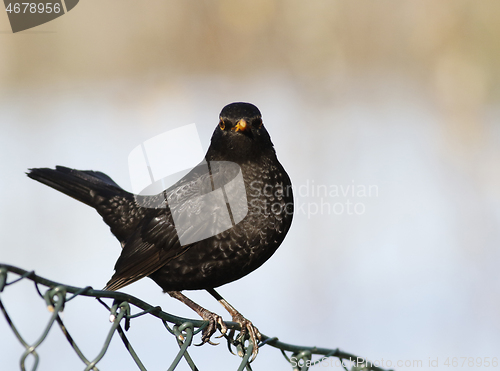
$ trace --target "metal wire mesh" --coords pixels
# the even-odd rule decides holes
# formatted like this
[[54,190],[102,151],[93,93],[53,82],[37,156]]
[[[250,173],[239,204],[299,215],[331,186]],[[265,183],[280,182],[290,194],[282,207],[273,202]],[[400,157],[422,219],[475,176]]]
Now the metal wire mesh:
[[[135,351],[125,333],[129,329],[131,321],[138,317],[145,315],[156,317],[161,320],[166,330],[174,336],[180,349],[169,366],[168,371],[174,370],[183,358],[192,370],[199,370],[187,349],[192,345],[193,337],[207,326],[207,321],[184,318],[172,315],[133,296],[118,292],[95,290],[90,287],[80,288],[61,284],[36,275],[33,271],[28,271],[10,265],[0,264],[0,308],[7,323],[17,339],[25,349],[20,358],[20,370],[26,370],[26,361],[30,355],[33,359],[32,371],[36,370],[40,361],[40,356],[37,350],[42,343],[46,340],[50,330],[56,323],[68,341],[71,347],[84,365],[84,370],[98,371],[97,364],[105,356],[113,336],[118,333],[126,349],[134,361],[139,370],[146,370],[139,356]],[[105,307],[109,315],[111,325],[102,347],[98,354],[92,359],[85,356],[70,334],[61,317],[66,303],[81,296],[94,297]],[[262,339],[258,344],[254,344],[250,341],[238,341],[225,336],[229,346],[235,346],[242,359],[237,370],[252,370],[249,360],[254,346],[262,347],[266,345],[279,349],[294,370],[307,370],[330,357],[335,357],[339,359],[344,369],[348,370],[347,365],[342,361],[348,360],[352,371],[365,370],[384,371],[367,361],[356,362],[359,358],[354,355],[335,349],[300,346],[280,342],[276,337],[270,337],[262,334]],[[51,315],[42,332],[34,342],[30,343],[25,340],[9,315],[2,301],[2,292],[7,288],[23,280],[29,280],[33,282],[37,292],[44,301]],[[240,330],[240,324],[232,322],[226,322],[228,329]],[[132,306],[139,308],[140,312],[132,314],[131,310]],[[106,298],[113,300],[111,306],[104,302]],[[12,275],[16,277],[9,282]]]

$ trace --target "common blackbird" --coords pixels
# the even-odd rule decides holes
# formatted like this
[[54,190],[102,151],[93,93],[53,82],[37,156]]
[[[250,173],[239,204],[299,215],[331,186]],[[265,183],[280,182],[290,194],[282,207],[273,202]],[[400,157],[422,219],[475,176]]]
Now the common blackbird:
[[204,161],[171,187],[157,195],[139,196],[125,191],[104,173],[93,171],[82,171],[59,166],[54,169],[44,168],[29,169],[29,177],[56,189],[96,209],[123,247],[115,266],[115,272],[104,289],[117,290],[147,276],[154,280],[165,292],[188,305],[209,323],[202,333],[202,344],[208,342],[219,324],[221,333],[226,333],[227,328],[220,316],[203,308],[186,297],[179,291],[205,289],[218,300],[241,326],[241,337],[249,336],[254,345],[253,360],[258,352],[257,342],[261,337],[256,327],[221,297],[214,288],[241,278],[256,269],[269,259],[281,244],[291,225],[293,213],[293,198],[290,178],[278,160],[269,135],[263,124],[260,111],[252,103],[230,103],[223,108]]

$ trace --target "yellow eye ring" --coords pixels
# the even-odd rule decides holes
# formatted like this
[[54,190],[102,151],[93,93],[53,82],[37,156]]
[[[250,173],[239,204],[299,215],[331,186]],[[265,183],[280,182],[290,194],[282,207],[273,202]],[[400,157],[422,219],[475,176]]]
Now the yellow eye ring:
[[224,130],[225,128],[225,124],[222,119],[219,121],[219,126],[221,130]]

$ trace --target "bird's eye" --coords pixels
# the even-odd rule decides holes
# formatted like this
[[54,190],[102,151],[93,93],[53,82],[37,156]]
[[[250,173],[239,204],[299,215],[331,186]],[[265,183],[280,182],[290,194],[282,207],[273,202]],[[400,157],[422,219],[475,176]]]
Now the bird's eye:
[[219,121],[219,126],[221,130],[224,130],[225,128],[225,124],[222,119]]

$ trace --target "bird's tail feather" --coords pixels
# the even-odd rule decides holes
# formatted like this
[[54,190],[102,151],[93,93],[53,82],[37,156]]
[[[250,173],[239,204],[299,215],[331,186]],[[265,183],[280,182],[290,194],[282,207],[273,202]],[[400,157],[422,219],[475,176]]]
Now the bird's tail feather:
[[55,169],[45,168],[39,168],[29,169],[27,176],[53,188],[90,206],[94,207],[93,200],[96,192],[103,196],[107,195],[110,196],[127,192],[122,189],[109,177],[101,172],[76,170],[57,165]]

